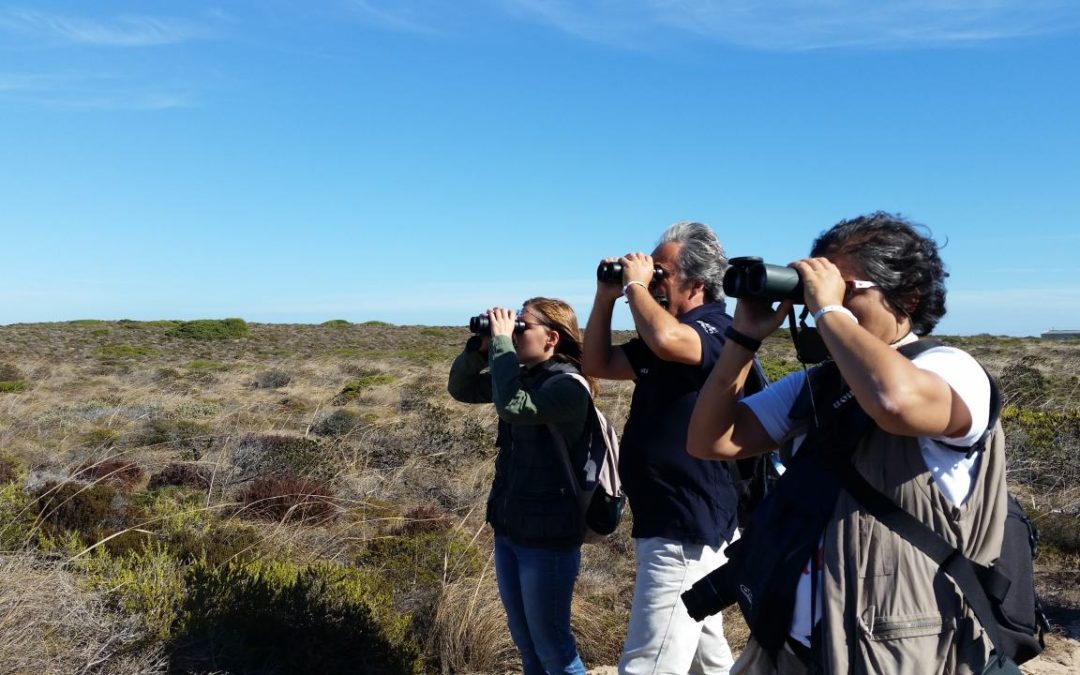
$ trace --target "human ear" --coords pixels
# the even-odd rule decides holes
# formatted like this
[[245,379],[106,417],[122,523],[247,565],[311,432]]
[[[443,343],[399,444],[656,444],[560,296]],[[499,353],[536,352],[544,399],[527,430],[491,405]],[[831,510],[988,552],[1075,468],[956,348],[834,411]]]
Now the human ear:
[[556,348],[561,338],[561,337],[558,331],[550,329],[548,331],[547,338],[545,342],[545,346],[549,347],[553,350]]

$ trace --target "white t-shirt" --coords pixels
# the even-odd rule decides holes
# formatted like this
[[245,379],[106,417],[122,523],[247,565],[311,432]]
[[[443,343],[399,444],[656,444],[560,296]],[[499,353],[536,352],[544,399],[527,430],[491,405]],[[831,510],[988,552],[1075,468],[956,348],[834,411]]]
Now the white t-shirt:
[[[922,457],[937,487],[952,504],[960,507],[968,497],[981,454],[973,452],[970,458],[962,452],[941,443],[964,447],[972,445],[981,437],[989,422],[990,404],[990,383],[982,367],[967,352],[951,347],[941,346],[932,348],[918,355],[912,362],[919,368],[933,372],[946,381],[969,409],[973,422],[967,434],[962,437],[922,437],[918,439]],[[806,434],[794,428],[788,414],[799,393],[805,385],[805,372],[799,371],[787,376],[760,392],[743,400],[773,440],[779,445],[792,438],[796,449]],[[804,568],[796,593],[796,600],[790,635],[808,647],[813,622],[820,618],[821,598],[821,550],[819,545],[817,564],[813,565],[817,578],[817,617],[811,617],[811,560]]]

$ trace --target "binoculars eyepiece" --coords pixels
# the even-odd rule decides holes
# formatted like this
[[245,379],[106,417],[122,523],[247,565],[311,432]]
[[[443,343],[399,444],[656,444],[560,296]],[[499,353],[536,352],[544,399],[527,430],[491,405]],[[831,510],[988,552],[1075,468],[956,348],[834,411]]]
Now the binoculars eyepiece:
[[[490,319],[486,313],[472,317],[469,321],[469,328],[471,333],[478,335],[491,335],[491,324]],[[524,331],[527,327],[524,321],[516,317],[515,322],[514,332],[519,333]]]
[[[610,262],[601,262],[597,269],[597,279],[602,282],[617,283],[622,283],[623,279],[623,264],[617,261]],[[652,280],[654,282],[662,279],[665,275],[664,271],[658,264],[654,269]]]
[[753,256],[731,258],[730,265],[723,278],[723,288],[726,295],[733,298],[749,298],[774,302],[786,300],[791,300],[798,304],[804,303],[804,288],[797,271],[793,268],[764,263],[762,258]]

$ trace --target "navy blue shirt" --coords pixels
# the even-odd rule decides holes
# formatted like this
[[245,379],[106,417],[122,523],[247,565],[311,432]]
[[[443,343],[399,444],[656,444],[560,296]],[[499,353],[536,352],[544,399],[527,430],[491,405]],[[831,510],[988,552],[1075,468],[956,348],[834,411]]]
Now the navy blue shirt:
[[688,426],[700,389],[720,355],[724,342],[723,332],[732,321],[721,301],[700,306],[679,317],[680,322],[693,328],[701,337],[702,361],[698,366],[660,360],[639,337],[621,346],[634,370],[636,382],[630,410],[620,444],[620,476],[633,513],[633,537],[664,537],[687,543],[719,545],[721,540],[729,541],[736,527],[737,496],[724,462],[693,458],[686,451]]

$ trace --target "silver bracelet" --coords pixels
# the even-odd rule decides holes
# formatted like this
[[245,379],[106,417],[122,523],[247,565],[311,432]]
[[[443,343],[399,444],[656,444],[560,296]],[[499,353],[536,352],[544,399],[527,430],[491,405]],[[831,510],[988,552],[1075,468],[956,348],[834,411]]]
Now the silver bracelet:
[[629,298],[626,294],[630,286],[636,285],[640,286],[648,292],[648,286],[641,281],[633,280],[626,283],[622,288],[622,292],[625,297],[625,302],[629,303]]
[[850,317],[857,325],[859,322],[857,318],[848,308],[841,305],[827,305],[820,308],[813,314],[813,318],[816,325],[819,323],[822,316],[831,312],[837,312],[842,313]]

